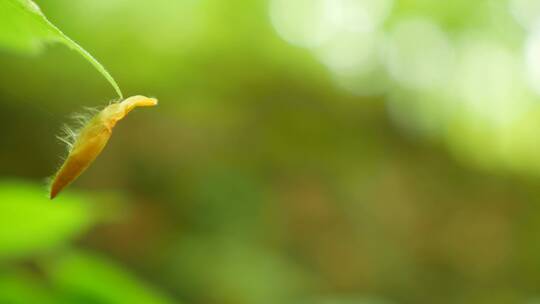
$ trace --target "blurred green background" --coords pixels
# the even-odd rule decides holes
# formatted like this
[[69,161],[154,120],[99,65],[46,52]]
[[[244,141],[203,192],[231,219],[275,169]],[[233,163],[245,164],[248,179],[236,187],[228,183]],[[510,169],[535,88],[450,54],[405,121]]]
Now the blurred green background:
[[533,0],[175,0],[134,1],[122,0],[36,0],[50,20],[102,62],[119,83],[127,96],[140,94],[158,97],[160,106],[136,111],[118,125],[107,148],[89,170],[55,201],[48,200],[45,180],[59,165],[66,149],[54,138],[71,113],[106,104],[116,96],[108,83],[81,56],[57,43],[29,53],[6,48],[0,52],[0,303],[182,303],[267,304],[540,303],[540,22],[540,2]]

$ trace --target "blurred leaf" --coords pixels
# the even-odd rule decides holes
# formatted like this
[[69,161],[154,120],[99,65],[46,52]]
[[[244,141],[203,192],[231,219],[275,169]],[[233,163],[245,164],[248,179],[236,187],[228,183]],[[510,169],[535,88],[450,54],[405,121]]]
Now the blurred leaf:
[[122,98],[122,92],[114,79],[102,65],[89,53],[78,44],[65,35],[61,30],[51,23],[41,11],[37,4],[30,0],[0,0],[0,46],[6,47],[19,52],[38,52],[42,47],[44,42],[60,42],[64,44],[77,52],[93,65],[109,82],[113,87],[119,96]]
[[19,304],[28,304],[33,303],[48,304],[59,303],[58,299],[55,299],[55,294],[43,287],[40,282],[25,273],[11,271],[0,275],[0,303]]
[[111,262],[101,258],[87,254],[78,253],[69,255],[62,259],[51,268],[51,277],[53,282],[57,284],[61,291],[65,294],[69,295],[69,299],[74,303],[108,303],[106,304],[140,303],[151,304],[156,303],[173,303],[166,296],[154,290],[146,284],[142,283],[119,266]]
[[46,191],[40,186],[21,182],[9,181],[0,181],[0,258],[24,255],[35,251],[53,247],[65,242],[87,228],[92,221],[92,215],[87,204],[81,197],[68,194],[64,195],[57,200],[53,202],[46,198]]

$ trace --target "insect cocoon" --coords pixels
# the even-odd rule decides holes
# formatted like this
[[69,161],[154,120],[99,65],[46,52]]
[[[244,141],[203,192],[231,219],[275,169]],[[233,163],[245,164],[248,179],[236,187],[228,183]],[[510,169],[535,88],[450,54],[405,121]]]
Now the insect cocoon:
[[132,96],[120,102],[110,104],[102,110],[95,113],[89,120],[82,116],[74,116],[84,125],[76,132],[68,128],[64,128],[65,138],[59,138],[67,144],[69,148],[69,154],[60,168],[53,178],[50,189],[50,198],[52,199],[56,197],[60,191],[72,182],[83,173],[102,151],[112,134],[112,130],[118,121],[122,119],[132,110],[137,107],[157,106],[157,99],[140,96]]

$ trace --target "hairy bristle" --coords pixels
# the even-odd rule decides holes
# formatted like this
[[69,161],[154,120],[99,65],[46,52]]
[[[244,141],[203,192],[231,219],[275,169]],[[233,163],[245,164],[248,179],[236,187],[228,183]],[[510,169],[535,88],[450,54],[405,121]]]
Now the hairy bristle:
[[67,146],[69,153],[74,145],[82,128],[84,128],[89,121],[98,113],[100,112],[100,109],[88,107],[84,107],[84,112],[75,113],[69,116],[71,120],[71,124],[64,124],[61,130],[61,134],[56,137]]
[[[69,116],[71,123],[69,124],[64,124],[61,129],[61,133],[55,137],[61,142],[66,145],[67,149],[67,155],[61,158],[61,164],[64,162],[67,156],[71,152],[80,132],[96,114],[98,114],[101,110],[97,108],[85,107],[83,112],[75,113]],[[51,175],[47,180],[47,186],[49,190],[55,177],[55,175]],[[60,169],[61,165],[55,170],[57,171]]]

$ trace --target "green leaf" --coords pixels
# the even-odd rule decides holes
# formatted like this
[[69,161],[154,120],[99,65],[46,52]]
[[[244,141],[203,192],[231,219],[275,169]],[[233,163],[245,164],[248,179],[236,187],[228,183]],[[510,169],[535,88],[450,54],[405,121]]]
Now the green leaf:
[[55,247],[66,242],[86,229],[92,223],[94,218],[90,210],[90,206],[82,197],[67,193],[53,202],[46,197],[46,192],[41,186],[22,182],[0,180],[0,258],[16,257]]
[[72,253],[62,258],[57,262],[52,264],[48,271],[52,283],[56,285],[61,292],[69,297],[71,303],[100,303],[115,304],[134,303],[159,304],[172,303],[173,301],[163,294],[142,282],[118,265],[109,260],[85,253]]
[[89,53],[78,44],[68,37],[58,28],[50,22],[35,3],[30,0],[0,0],[0,46],[20,52],[37,52],[41,50],[45,42],[60,42],[64,44],[77,52],[93,65],[109,82],[113,87],[120,98],[123,98],[122,92],[114,79],[103,66]]
[[0,303],[19,304],[37,303],[44,304],[56,304],[63,303],[55,293],[44,286],[43,282],[39,281],[31,274],[21,271],[7,270],[9,271],[2,271],[0,278]]

